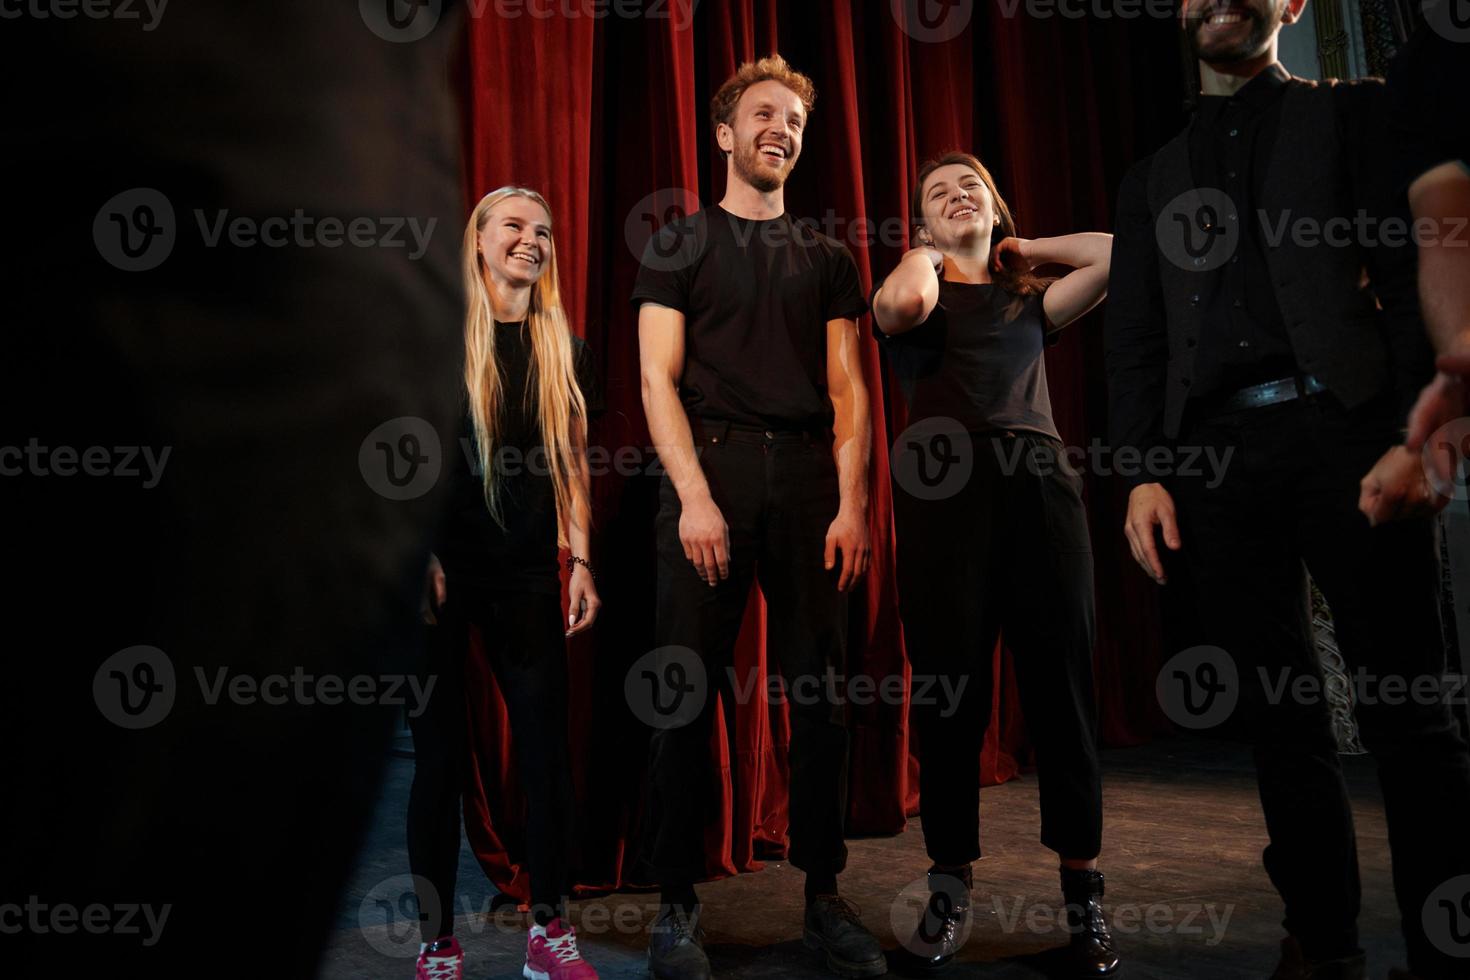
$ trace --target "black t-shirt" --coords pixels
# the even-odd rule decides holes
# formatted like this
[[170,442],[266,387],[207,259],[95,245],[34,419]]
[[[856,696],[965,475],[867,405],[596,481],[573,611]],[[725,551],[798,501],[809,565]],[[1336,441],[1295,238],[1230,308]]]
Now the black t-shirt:
[[764,428],[811,429],[831,426],[832,408],[826,393],[826,326],[829,320],[858,317],[866,311],[856,266],[847,247],[786,215],[762,221],[743,219],[715,206],[667,224],[648,242],[631,299],[636,306],[649,302],[677,310],[685,315],[685,359],[679,397],[688,415]]
[[906,332],[888,336],[874,323],[872,328],[887,356],[907,401],[910,424],[928,418],[953,418],[967,431],[1010,430],[1032,431],[1059,438],[1053,421],[1042,348],[1060,337],[1055,330],[1049,335],[1041,294],[1022,298],[997,285],[941,281],[938,304],[924,323]]
[[[1444,36],[1426,24],[1400,51],[1388,72],[1389,110],[1389,140],[1395,148],[1395,175],[1400,193],[1430,169],[1455,160],[1470,168],[1470,59],[1470,45]],[[1425,12],[1430,19],[1449,17],[1449,8],[1443,3]]]
[[[446,463],[450,481],[448,510],[435,550],[449,578],[462,587],[553,594],[560,592],[555,493],[546,460],[540,428],[539,401],[531,368],[529,325],[496,322],[496,353],[504,379],[500,443],[491,461],[502,473],[498,499],[505,526],[496,523],[486,503],[478,450],[467,400],[462,400],[459,431]],[[576,372],[591,417],[602,410],[588,346],[579,338],[573,337]]]

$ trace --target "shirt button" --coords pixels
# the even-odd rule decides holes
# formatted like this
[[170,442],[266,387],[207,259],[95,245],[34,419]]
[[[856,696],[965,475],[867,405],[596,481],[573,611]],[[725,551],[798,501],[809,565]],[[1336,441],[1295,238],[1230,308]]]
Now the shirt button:
[[1231,259],[1231,263],[1239,263],[1239,255],[1234,255]]
[[1237,171],[1232,170],[1227,173],[1227,177],[1230,179],[1235,179],[1237,176]]
[[774,439],[774,433],[768,429],[764,434],[767,439]]
[[1251,346],[1249,340],[1241,340],[1238,345],[1241,348],[1248,348]]
[[1229,137],[1235,137],[1239,135],[1239,131],[1238,128],[1232,128],[1229,132]]
[[1238,309],[1243,307],[1243,302],[1239,299],[1233,300],[1232,306]]

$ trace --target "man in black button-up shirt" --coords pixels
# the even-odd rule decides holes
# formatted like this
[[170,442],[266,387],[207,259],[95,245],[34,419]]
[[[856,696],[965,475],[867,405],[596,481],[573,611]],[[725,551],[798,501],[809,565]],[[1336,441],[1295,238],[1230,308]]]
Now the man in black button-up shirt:
[[[1401,445],[1405,414],[1430,374],[1429,351],[1415,297],[1407,216],[1388,209],[1393,189],[1382,167],[1383,87],[1375,82],[1317,84],[1292,78],[1277,62],[1277,32],[1299,16],[1306,0],[1186,0],[1183,25],[1200,63],[1203,93],[1190,128],[1127,173],[1120,191],[1106,338],[1114,450],[1135,447],[1151,460],[1174,450],[1202,449],[1230,462],[1218,482],[1179,472],[1142,473],[1133,482],[1125,531],[1138,564],[1161,585],[1167,580],[1155,534],[1186,562],[1198,596],[1199,636],[1211,646],[1187,651],[1166,665],[1158,686],[1164,708],[1179,723],[1244,739],[1253,749],[1270,841],[1264,864],[1285,905],[1287,938],[1277,978],[1363,977],[1366,968],[1355,928],[1360,901],[1355,838],[1305,598],[1308,569],[1333,609],[1338,641],[1355,683],[1360,734],[1379,762],[1399,901],[1412,970],[1421,978],[1464,977],[1465,962],[1424,916],[1448,882],[1470,873],[1464,821],[1470,810],[1470,754],[1440,695],[1445,656],[1437,618],[1437,563],[1427,511],[1432,502],[1417,455]],[[1369,510],[1420,514],[1374,526],[1358,508]]]

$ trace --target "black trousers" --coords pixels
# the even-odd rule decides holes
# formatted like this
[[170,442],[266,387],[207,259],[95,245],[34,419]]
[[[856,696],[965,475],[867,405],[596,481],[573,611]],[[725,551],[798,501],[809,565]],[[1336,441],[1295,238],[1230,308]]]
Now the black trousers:
[[507,705],[515,748],[518,780],[527,801],[525,829],[533,912],[544,919],[562,915],[570,883],[567,850],[574,842],[574,803],[567,729],[567,680],[564,630],[559,596],[535,594],[470,594],[450,580],[447,601],[440,613],[440,625],[432,630],[421,682],[436,681],[425,712],[410,720],[415,746],[415,766],[407,817],[409,862],[419,894],[421,933],[425,942],[452,933],[454,896],[460,844],[461,795],[465,782],[466,743],[465,660],[471,623],[478,628],[488,660]]
[[1060,442],[1042,434],[1024,433],[973,434],[968,443],[975,465],[966,483],[941,499],[919,499],[894,482],[898,582],[906,647],[912,670],[910,717],[917,734],[923,831],[928,855],[938,865],[962,865],[979,858],[979,757],[992,706],[994,653],[1000,634],[1012,651],[1024,718],[1036,754],[1042,823],[1041,841],[1066,859],[1097,857],[1101,844],[1102,808],[1092,656],[1095,628],[1092,556],[1079,476],[1063,467]]
[[1308,571],[1333,611],[1337,639],[1350,671],[1359,675],[1357,717],[1363,741],[1376,759],[1385,802],[1395,885],[1413,973],[1428,978],[1470,975],[1470,962],[1453,960],[1424,936],[1425,901],[1440,883],[1470,871],[1470,756],[1449,710],[1441,699],[1402,697],[1397,684],[1435,683],[1446,669],[1437,608],[1437,565],[1431,521],[1400,521],[1372,528],[1357,508],[1360,479],[1396,440],[1394,414],[1384,398],[1349,412],[1328,394],[1193,423],[1180,443],[1234,451],[1222,482],[1212,490],[1202,478],[1173,480],[1184,553],[1198,592],[1203,639],[1224,649],[1239,677],[1239,702],[1222,728],[1252,745],[1270,842],[1264,856],[1266,869],[1285,903],[1285,926],[1315,959],[1356,949],[1360,889],[1354,830],[1326,700],[1316,693],[1320,679],[1305,589]]
[[682,550],[678,530],[682,506],[667,476],[662,481],[657,522],[658,572],[656,633],[660,647],[683,647],[703,665],[706,682],[687,695],[700,700],[690,723],[656,730],[650,748],[651,816],[650,866],[663,883],[686,883],[706,876],[705,831],[725,818],[715,807],[721,796],[720,779],[709,758],[710,729],[718,697],[724,700],[726,721],[733,727],[737,694],[766,697],[767,687],[734,675],[733,652],[753,582],[758,581],[767,602],[767,647],[792,695],[790,702],[790,863],[811,874],[836,874],[845,866],[844,817],[847,798],[848,737],[843,709],[826,678],[845,671],[847,599],[837,588],[838,570],[824,569],[824,538],[840,502],[830,438],[787,433],[765,434],[696,425],[695,445],[714,499],[728,524],[730,543],[729,577],[713,588],[700,578]]

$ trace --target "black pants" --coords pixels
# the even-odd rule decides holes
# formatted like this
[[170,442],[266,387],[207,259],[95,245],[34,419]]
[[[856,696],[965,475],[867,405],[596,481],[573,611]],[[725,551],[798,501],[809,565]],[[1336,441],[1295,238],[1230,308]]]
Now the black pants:
[[1432,522],[1402,521],[1371,528],[1357,507],[1360,480],[1395,439],[1393,413],[1383,399],[1349,412],[1327,394],[1198,422],[1180,443],[1235,451],[1221,483],[1211,490],[1201,478],[1173,480],[1184,551],[1200,599],[1203,639],[1225,650],[1240,679],[1240,701],[1223,728],[1252,744],[1270,843],[1264,854],[1267,871],[1286,904],[1285,926],[1315,959],[1355,949],[1360,890],[1354,831],[1326,701],[1311,686],[1321,682],[1307,602],[1305,573],[1309,571],[1333,611],[1337,639],[1350,671],[1362,671],[1357,717],[1364,743],[1376,759],[1384,797],[1395,884],[1413,972],[1424,977],[1467,976],[1470,963],[1452,960],[1426,939],[1421,919],[1427,897],[1444,881],[1470,871],[1470,755],[1449,711],[1440,700],[1398,697],[1395,679],[1439,678],[1446,669],[1436,601],[1437,573]]
[[564,630],[559,596],[534,594],[468,595],[451,580],[438,627],[432,630],[422,683],[436,679],[426,710],[410,721],[415,743],[415,767],[407,818],[409,862],[419,891],[421,934],[426,942],[451,933],[460,840],[460,814],[466,755],[465,658],[471,624],[477,627],[509,712],[519,777],[529,811],[524,822],[533,912],[542,919],[563,915],[569,880],[567,850],[574,841],[574,805],[567,732],[567,682]]
[[845,670],[847,600],[837,589],[838,569],[824,569],[824,538],[840,502],[830,438],[741,432],[696,426],[695,445],[701,452],[701,466],[730,532],[729,578],[712,587],[702,580],[684,554],[678,534],[681,504],[667,476],[662,481],[657,521],[658,573],[657,639],[661,647],[685,647],[703,664],[706,683],[689,695],[702,701],[689,724],[656,730],[651,740],[650,761],[652,832],[650,864],[663,883],[690,882],[706,876],[705,829],[724,819],[713,804],[722,798],[719,777],[709,758],[710,727],[719,695],[733,730],[737,689],[766,697],[766,685],[741,676],[733,687],[733,652],[753,581],[758,581],[768,605],[767,647],[790,691],[790,863],[811,874],[837,874],[845,865],[844,821],[848,746],[843,710],[825,677]]
[[1042,822],[1041,841],[1066,859],[1090,859],[1100,852],[1102,819],[1092,655],[1095,629],[1092,557],[1079,476],[1064,468],[1055,438],[1025,432],[971,436],[974,469],[965,484],[941,499],[920,499],[894,483],[898,583],[906,647],[912,671],[910,716],[917,734],[923,831],[929,857],[938,865],[962,865],[979,858],[979,757],[992,706],[994,655],[998,634],[1012,651],[1024,718],[1036,753]]

